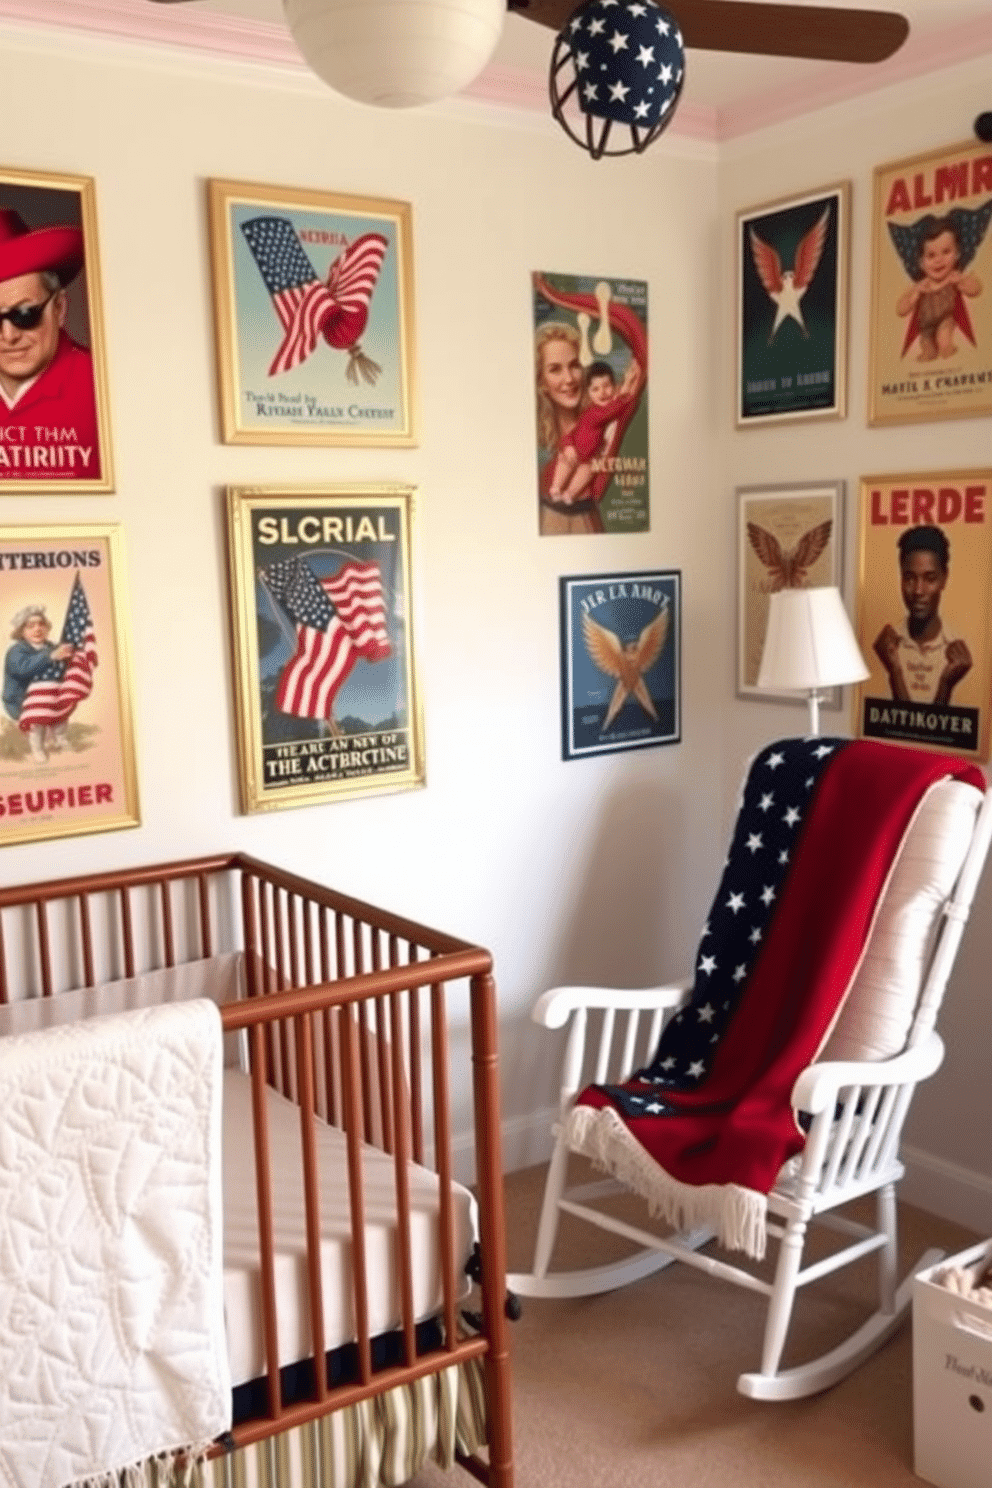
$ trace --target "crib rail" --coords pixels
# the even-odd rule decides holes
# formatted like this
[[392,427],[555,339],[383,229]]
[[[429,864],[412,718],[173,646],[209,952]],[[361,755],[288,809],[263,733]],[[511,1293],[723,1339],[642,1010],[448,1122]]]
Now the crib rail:
[[[486,1384],[490,1461],[466,1464],[481,1480],[506,1488],[512,1483],[508,1344],[503,1306],[505,1275],[495,993],[489,952],[242,854],[229,854],[0,890],[0,1002],[50,996],[242,952],[246,995],[220,1004],[224,1036],[244,1039],[251,1082],[260,1262],[260,1288],[268,1399],[267,1412],[234,1428],[233,1443],[241,1447],[465,1359],[483,1358]],[[310,1398],[284,1403],[280,1379],[268,1086],[298,1108],[306,1237],[306,1289],[315,1378]],[[347,1144],[356,1379],[331,1386],[326,1371],[317,1136],[319,1121],[341,1129]],[[476,1187],[482,1267],[482,1334],[465,1336],[458,1317],[463,1261],[456,1243],[449,1015],[455,998],[463,1005],[468,990],[475,1128]],[[375,1145],[392,1159],[401,1359],[387,1369],[373,1369],[362,1145]],[[419,1353],[412,1267],[411,1159],[437,1173],[443,1340],[441,1351]]]

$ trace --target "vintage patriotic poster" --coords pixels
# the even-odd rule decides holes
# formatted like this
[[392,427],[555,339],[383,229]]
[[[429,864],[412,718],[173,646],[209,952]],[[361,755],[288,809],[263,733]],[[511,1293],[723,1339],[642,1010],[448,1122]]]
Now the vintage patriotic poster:
[[562,757],[567,760],[679,742],[681,735],[681,572],[668,570],[560,578]]
[[412,788],[424,782],[423,731],[416,675],[411,581],[412,487],[383,485],[321,488],[228,488],[227,501],[242,805],[246,812],[301,806],[347,796]]
[[0,527],[0,592],[6,637],[0,718],[0,845],[126,828],[139,823],[131,705],[131,673],[123,591],[122,531],[118,526]]
[[637,280],[543,273],[532,274],[533,295],[539,532],[543,535],[562,535],[642,532],[649,530],[647,283]]
[[841,184],[737,213],[737,426],[750,427],[776,422],[844,416],[846,409],[846,333],[850,186]]
[[968,142],[878,168],[874,177],[873,258],[869,384],[869,424],[878,425],[984,415],[992,409],[992,145]]
[[0,491],[38,494],[55,490],[66,494],[106,492],[114,488],[104,353],[94,184],[91,178],[0,169]]
[[855,692],[855,731],[861,735],[949,750],[982,762],[989,758],[989,710],[992,705],[992,631],[989,598],[992,588],[992,470],[864,477],[861,484],[857,634],[870,676]]
[[229,443],[411,446],[415,441],[412,376],[414,349],[411,210],[408,203],[216,180],[209,187],[215,313],[223,438]]
[[[774,693],[756,686],[764,646],[771,595],[783,589],[841,586],[843,482],[739,488],[738,496],[738,692],[740,696],[775,701],[794,701],[806,707],[807,696]],[[823,705],[839,709],[841,702],[840,688],[828,689]]]

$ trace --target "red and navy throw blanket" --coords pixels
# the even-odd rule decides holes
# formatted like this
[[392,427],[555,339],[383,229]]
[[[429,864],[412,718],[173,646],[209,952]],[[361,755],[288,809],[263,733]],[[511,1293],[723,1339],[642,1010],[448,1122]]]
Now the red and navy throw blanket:
[[667,1024],[651,1063],[620,1086],[590,1086],[581,1092],[566,1125],[571,1145],[645,1196],[654,1211],[680,1227],[711,1226],[725,1245],[759,1256],[764,1252],[766,1198],[783,1164],[802,1149],[804,1138],[789,1101],[796,1078],[819,1051],[842,1005],[861,958],[878,899],[906,829],[929,786],[951,775],[986,788],[981,772],[957,758],[872,741],[810,738],[781,740],[759,752],[749,771],[725,869],[699,945],[689,1003]]

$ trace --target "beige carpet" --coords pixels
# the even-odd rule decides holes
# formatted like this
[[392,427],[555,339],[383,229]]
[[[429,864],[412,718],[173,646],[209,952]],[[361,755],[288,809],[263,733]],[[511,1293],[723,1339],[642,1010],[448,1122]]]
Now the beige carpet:
[[[757,1404],[737,1394],[736,1376],[758,1365],[765,1304],[759,1296],[678,1264],[612,1295],[561,1302],[525,1300],[523,1319],[512,1327],[515,1459],[517,1488],[805,1488],[908,1488],[921,1482],[913,1473],[911,1329],[909,1324],[850,1378],[818,1397],[786,1404]],[[871,1308],[876,1265],[872,1258],[824,1279],[798,1296],[785,1364],[822,1351],[851,1331]],[[542,1168],[509,1175],[506,1181],[509,1268],[528,1268],[545,1172]],[[909,1206],[900,1206],[903,1275],[931,1245],[953,1254],[980,1237]],[[615,1242],[571,1220],[561,1234],[556,1259],[566,1264],[595,1264]],[[416,1479],[417,1488],[450,1488],[471,1478],[430,1468]]]

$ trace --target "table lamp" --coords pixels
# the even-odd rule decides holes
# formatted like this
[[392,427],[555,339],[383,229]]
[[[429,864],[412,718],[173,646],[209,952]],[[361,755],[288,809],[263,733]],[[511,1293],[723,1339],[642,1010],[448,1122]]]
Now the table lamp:
[[809,735],[819,735],[819,706],[823,689],[864,680],[869,674],[837,587],[782,589],[771,595],[763,653],[756,683],[758,688],[779,691],[806,692],[809,706]]

